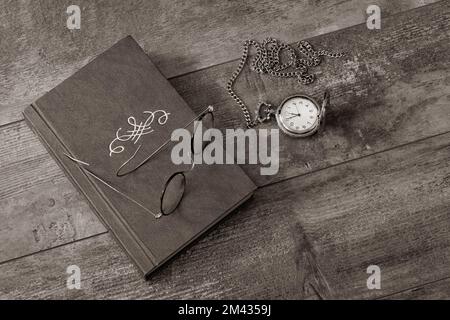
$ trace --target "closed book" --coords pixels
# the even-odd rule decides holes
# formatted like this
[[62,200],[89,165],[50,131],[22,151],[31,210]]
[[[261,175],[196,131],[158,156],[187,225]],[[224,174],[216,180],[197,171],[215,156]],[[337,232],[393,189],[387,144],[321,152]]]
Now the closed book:
[[[117,169],[134,155],[133,163],[139,163],[170,138],[174,129],[181,128],[197,116],[154,65],[132,37],[126,37],[97,57],[80,70],[36,101],[24,111],[24,118],[72,182],[85,197],[94,211],[146,277],[250,197],[257,188],[238,165],[199,164],[185,174],[186,181],[184,195],[179,205],[172,214],[157,219],[147,211],[159,212],[162,191],[166,180],[184,164],[175,164],[171,156],[173,142],[138,169],[124,176],[117,176]],[[85,167],[73,161],[74,158],[88,165],[88,169],[103,180],[100,181],[86,171]]]

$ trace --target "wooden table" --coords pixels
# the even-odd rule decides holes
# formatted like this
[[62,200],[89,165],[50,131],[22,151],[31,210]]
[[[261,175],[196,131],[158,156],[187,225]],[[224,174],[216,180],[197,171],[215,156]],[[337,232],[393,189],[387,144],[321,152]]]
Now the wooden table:
[[[68,0],[23,1],[3,0],[0,7],[0,299],[33,298],[109,299],[116,298],[268,298],[272,299],[369,298],[450,298],[450,1],[381,0],[317,1],[220,1],[206,6],[203,1],[86,1],[77,1],[82,11],[81,30],[68,30],[66,26]],[[271,36],[290,42],[307,39],[315,46],[348,52],[342,60],[328,60],[314,70],[319,80],[306,88],[291,80],[278,80],[246,70],[237,85],[239,92],[250,105],[263,98],[276,102],[284,96],[298,92],[319,96],[325,87],[330,89],[334,104],[329,110],[325,132],[305,140],[294,140],[282,136],[280,143],[280,173],[275,176],[259,176],[259,166],[243,166],[260,188],[254,198],[160,270],[148,282],[144,280],[25,124],[21,112],[25,106],[83,66],[92,58],[129,33],[133,35],[189,104],[198,112],[206,104],[216,105],[220,128],[243,126],[242,115],[224,89],[227,79],[236,67],[242,41],[248,38],[262,39]],[[382,9],[382,30],[369,30],[366,26],[366,7],[377,3]],[[68,290],[66,269],[70,264],[81,267],[82,290]],[[381,269],[381,290],[367,290],[368,265],[378,265]]]

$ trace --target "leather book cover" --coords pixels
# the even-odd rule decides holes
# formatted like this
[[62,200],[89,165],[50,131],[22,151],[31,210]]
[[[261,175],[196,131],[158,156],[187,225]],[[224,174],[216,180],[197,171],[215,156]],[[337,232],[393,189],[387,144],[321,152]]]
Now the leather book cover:
[[93,209],[140,269],[146,276],[169,259],[250,197],[257,188],[238,165],[213,165],[199,164],[186,174],[186,191],[180,204],[172,214],[156,219],[145,210],[86,173],[81,167],[68,158],[65,154],[89,164],[89,169],[106,181],[154,212],[159,212],[161,192],[168,177],[181,168],[173,163],[170,156],[172,147],[168,147],[137,170],[123,177],[116,176],[117,169],[138,150],[135,160],[137,164],[154,151],[171,136],[173,130],[182,127],[196,115],[154,65],[132,37],[126,37],[96,58],[75,74],[47,93],[24,111],[26,121],[80,192],[85,196]]

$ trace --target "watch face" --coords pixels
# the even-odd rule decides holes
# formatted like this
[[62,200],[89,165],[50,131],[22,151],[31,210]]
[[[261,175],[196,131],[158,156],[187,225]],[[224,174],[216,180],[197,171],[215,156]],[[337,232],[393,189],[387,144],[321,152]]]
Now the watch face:
[[285,100],[278,109],[277,114],[277,119],[281,127],[288,133],[295,135],[301,135],[307,133],[312,132],[317,128],[319,119],[319,108],[316,102],[311,98],[304,96],[295,96]]

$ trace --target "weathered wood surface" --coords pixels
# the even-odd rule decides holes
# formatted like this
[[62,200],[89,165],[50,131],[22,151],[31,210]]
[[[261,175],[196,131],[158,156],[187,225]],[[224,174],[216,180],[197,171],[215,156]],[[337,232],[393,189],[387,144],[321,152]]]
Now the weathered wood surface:
[[[0,240],[8,245],[0,250],[0,298],[32,297],[119,298],[215,297],[228,298],[315,298],[315,290],[322,297],[381,297],[448,276],[443,266],[448,262],[447,216],[449,212],[448,195],[448,134],[317,172],[321,169],[450,130],[449,95],[449,2],[442,2],[383,20],[383,31],[369,31],[362,25],[312,39],[313,45],[331,48],[355,48],[342,62],[326,60],[317,70],[320,79],[313,87],[299,88],[294,81],[278,81],[246,72],[238,86],[250,89],[240,93],[251,103],[262,97],[272,98],[300,91],[318,95],[322,87],[330,88],[335,99],[327,120],[327,132],[308,141],[282,140],[280,176],[263,180],[256,174],[259,167],[246,167],[247,172],[262,185],[307,173],[311,174],[262,189],[252,201],[197,244],[165,267],[148,283],[144,282],[86,205],[23,122],[14,123],[0,128],[0,212],[7,224],[0,225]],[[8,72],[0,77],[0,124],[16,120],[22,106],[52,87],[122,36],[131,32],[167,76],[174,76],[236,58],[240,53],[234,37],[222,43],[209,37],[212,31],[205,35],[204,41],[211,43],[210,59],[197,59],[200,49],[187,43],[185,33],[182,46],[166,53],[167,38],[152,36],[140,21],[140,30],[123,29],[124,21],[119,20],[114,30],[121,30],[118,35],[105,31],[103,40],[91,29],[88,44],[72,33],[73,47],[57,46],[66,35],[61,28],[41,52],[47,52],[40,58],[36,52],[25,53],[26,42],[42,47],[43,36],[31,27],[25,30],[11,23],[0,25],[0,32],[12,26],[25,37],[21,53],[11,62],[13,47],[1,46],[0,66]],[[211,101],[218,107],[219,125],[235,127],[242,123],[241,116],[222,88],[237,64],[231,62],[172,78],[172,82],[189,104],[198,108]],[[253,30],[232,26],[236,38],[263,37],[269,34],[291,41],[332,30],[307,26],[302,34],[297,23],[288,27],[298,31],[287,34],[278,25],[277,34],[266,30],[260,25]],[[383,291],[366,292],[364,262],[378,258],[387,272]],[[85,290],[76,293],[65,290],[65,268],[72,263],[79,264],[86,273]],[[354,8],[356,1],[335,4],[314,4],[350,17],[345,23],[356,23],[359,16],[363,22],[366,3],[360,1],[362,9],[349,14],[338,10]],[[420,5],[421,1],[403,1],[381,5],[385,14]],[[362,202],[368,191],[376,191],[376,201],[368,204]],[[97,4],[95,10],[102,8],[111,14],[120,5]],[[29,26],[43,24],[42,20],[22,14]],[[356,171],[358,184],[352,190],[345,174],[352,176]],[[399,238],[392,225],[410,233],[410,237]],[[392,167],[389,158],[406,164],[404,168]],[[314,185],[318,182],[332,183],[336,190]],[[436,165],[429,153],[435,150],[441,163]],[[431,270],[426,269],[426,260],[437,261]],[[362,225],[364,219],[374,222],[372,228]],[[269,10],[273,5],[263,3],[259,10]],[[47,64],[34,66],[28,62],[41,60]],[[273,83],[282,88],[277,92],[269,90]],[[134,2],[126,13],[144,17],[132,10]],[[395,190],[382,191],[383,182]],[[0,20],[9,15],[7,11],[0,11]],[[46,28],[53,31],[52,20],[48,20]],[[323,203],[326,196],[331,198],[327,206]],[[213,50],[227,47],[226,53]],[[419,159],[418,167],[409,159]],[[42,14],[57,15],[43,9]],[[160,44],[154,52],[154,41]],[[417,189],[406,188],[413,183]],[[293,20],[290,13],[286,24]],[[312,151],[313,157],[303,156]]]
[[[313,247],[317,249],[317,263],[336,294],[342,298],[372,298],[385,295],[426,282],[437,280],[449,276],[450,247],[450,134],[445,134],[440,136],[365,158],[356,162],[337,166],[333,173],[304,176],[301,183],[302,189],[308,191],[306,197],[302,197],[302,201],[296,203],[292,200],[293,209],[300,218],[300,223]],[[366,286],[367,268],[371,264],[378,265],[382,271],[382,289],[369,291]]]
[[416,287],[405,290],[396,294],[390,295],[383,299],[396,300],[446,300],[450,299],[450,281],[449,277],[444,279],[440,280],[429,283],[424,284]]
[[16,258],[77,240],[100,233],[105,232],[105,229],[97,219],[85,200],[76,190],[46,151],[42,144],[36,142],[36,137],[23,121],[0,128],[1,145],[0,150],[0,214],[2,221],[0,225],[0,262]]
[[[325,87],[331,91],[332,105],[327,109],[326,130],[310,139],[297,140],[282,135],[280,141],[280,172],[275,176],[260,176],[259,166],[242,166],[252,179],[260,186],[357,158],[450,130],[450,77],[450,2],[444,1],[436,4],[384,19],[382,31],[369,31],[364,24],[316,37],[310,41],[316,47],[346,51],[347,56],[339,60],[326,59],[319,67],[311,70],[317,74],[317,81],[311,86],[302,86],[292,79],[280,79],[256,74],[247,68],[237,83],[236,90],[249,106],[256,106],[259,101],[268,101],[277,105],[287,96],[302,92],[321,99]],[[237,65],[236,61],[192,73],[186,76],[173,79],[172,83],[190,105],[199,110],[205,105],[212,104],[217,108],[218,127],[235,128],[244,126],[242,112],[224,90],[225,84]],[[261,127],[272,128],[275,124],[271,123]]]
[[90,209],[85,199],[77,192],[69,181],[62,181],[57,183],[50,182],[42,186],[24,192],[20,195],[0,201],[2,222],[0,226],[0,256],[3,262],[29,254],[48,249],[107,231]]
[[[448,276],[450,259],[450,132],[391,150],[268,186],[259,190],[254,198],[233,214],[206,236],[159,271],[148,282],[144,281],[122,251],[107,233],[0,265],[0,298],[238,298],[298,298],[313,297],[316,291],[321,298],[377,298]],[[81,266],[83,290],[67,291],[65,268],[72,264]],[[366,268],[371,264],[380,265],[382,272],[382,290],[368,290],[366,286]]]
[[133,1],[110,0],[106,2],[85,0],[76,1],[82,11],[81,30],[70,32],[66,26],[66,9],[72,2],[65,0],[21,1],[5,0],[0,3],[0,125],[20,119],[23,108],[87,63],[91,58],[100,53],[128,34],[133,35],[146,50],[151,58],[168,78],[238,58],[240,49],[238,44],[250,37],[260,38],[270,35],[290,41],[306,38],[365,22],[367,5],[378,4],[383,8],[383,17],[436,1],[434,0],[408,0],[390,1],[386,0],[312,1],[282,0],[218,1],[205,3],[199,0],[186,2],[181,0]]
[[[325,61],[316,85],[300,89],[315,94],[328,84],[335,97],[335,105],[329,110],[326,132],[307,140],[294,140],[281,137],[280,172],[276,177],[260,177],[258,166],[245,166],[245,170],[260,185],[313,171],[397,146],[405,143],[450,130],[450,110],[448,106],[450,87],[448,80],[450,62],[448,54],[449,6],[444,2],[383,20],[383,32],[372,35],[363,25],[315,38],[313,42],[324,46],[342,48],[341,43],[354,43],[354,56],[346,58],[345,62]],[[9,244],[0,253],[0,262],[59,245],[104,231],[82,199],[69,183],[34,135],[23,122],[0,127],[0,172],[2,179],[0,186],[0,200],[4,214],[8,217],[0,227],[0,239]],[[172,82],[191,106],[202,106],[210,101],[218,106],[218,121],[220,126],[238,127],[242,122],[241,115],[223,89],[226,79],[236,65],[234,61],[172,79]],[[300,90],[295,81],[285,81],[276,87],[281,89],[279,93],[269,91],[271,79],[246,72],[243,77],[247,83],[239,86],[248,87],[255,96],[281,97]],[[60,228],[67,228],[71,213],[79,217],[75,223],[71,224],[68,232],[61,232]],[[56,214],[47,214],[44,203],[54,203],[55,207],[50,210]],[[76,210],[67,210],[67,198]],[[42,234],[36,242],[35,230]],[[246,92],[245,97],[251,101],[251,94]],[[60,193],[53,190],[65,190]]]

